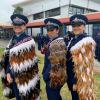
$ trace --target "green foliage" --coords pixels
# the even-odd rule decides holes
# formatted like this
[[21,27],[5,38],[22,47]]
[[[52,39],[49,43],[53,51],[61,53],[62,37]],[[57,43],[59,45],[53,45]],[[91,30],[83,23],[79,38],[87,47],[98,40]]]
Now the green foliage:
[[23,14],[23,8],[22,8],[18,6],[18,7],[15,8],[13,14]]
[[4,50],[4,48],[0,48],[0,59],[2,57]]

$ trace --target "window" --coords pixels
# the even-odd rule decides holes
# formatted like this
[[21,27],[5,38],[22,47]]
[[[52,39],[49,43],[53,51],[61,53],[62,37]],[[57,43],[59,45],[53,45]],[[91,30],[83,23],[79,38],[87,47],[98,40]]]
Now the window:
[[84,13],[84,9],[82,8],[77,8],[77,12],[76,10],[77,14],[83,14]]
[[96,10],[89,9],[85,9],[84,12],[85,13],[89,13],[96,12]]
[[34,14],[33,17],[34,20],[40,19],[44,18],[44,13],[43,12],[39,12],[41,13]]
[[77,8],[73,7],[73,11],[72,14],[77,14]]
[[98,34],[96,33],[100,33],[100,24],[93,24],[93,37],[94,37]]
[[81,7],[71,6],[69,8],[69,14],[73,14],[71,15],[76,14],[83,14],[84,12],[84,8]]
[[73,12],[73,7],[71,6],[69,6],[69,14],[72,14]]
[[45,12],[45,16],[46,18],[55,16],[60,15],[60,8],[54,8],[56,9],[52,9]]

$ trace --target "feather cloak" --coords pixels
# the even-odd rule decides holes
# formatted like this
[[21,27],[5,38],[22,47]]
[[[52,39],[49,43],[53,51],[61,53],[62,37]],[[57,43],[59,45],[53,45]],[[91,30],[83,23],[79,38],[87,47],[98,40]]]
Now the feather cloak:
[[79,100],[95,100],[94,97],[94,90],[93,86],[94,82],[93,74],[94,60],[95,45],[96,45],[94,41],[91,37],[86,37],[84,38],[74,45],[71,49],[72,58],[74,63],[74,68],[75,76],[77,80],[77,82],[74,86],[73,84],[73,90],[77,91],[79,95]]
[[35,43],[33,39],[32,38],[28,38],[26,39],[25,39],[22,41],[18,43],[11,49],[10,50],[10,60],[9,60],[11,68],[13,71],[15,77],[15,81],[19,90],[20,95],[24,97],[28,97],[28,100],[30,97],[30,100],[37,100],[37,99],[39,100],[40,86],[39,80],[38,67],[38,61],[37,57],[35,53]]
[[63,38],[58,38],[54,40],[50,43],[49,49],[50,51],[50,56],[49,57],[51,65],[50,78],[50,86],[53,87],[60,86],[58,85],[63,85],[66,81],[66,76],[67,78],[66,71],[66,46]]

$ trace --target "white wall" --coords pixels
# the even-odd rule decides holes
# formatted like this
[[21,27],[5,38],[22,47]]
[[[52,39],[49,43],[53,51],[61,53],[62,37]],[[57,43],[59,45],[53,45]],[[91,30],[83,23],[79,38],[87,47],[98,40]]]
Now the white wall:
[[65,6],[61,7],[61,17],[68,17],[68,12],[69,6]]
[[71,4],[83,7],[87,8],[87,6],[88,0],[71,0]]
[[40,12],[42,12],[44,10],[43,7],[43,2],[42,1],[31,3],[30,3],[26,5],[20,6],[23,7],[24,11],[24,14],[29,15],[34,14]]
[[64,6],[69,4],[69,0],[36,0],[38,1],[34,0],[26,4],[22,4],[18,5],[20,6],[24,9],[24,13],[25,15],[29,15],[37,13],[44,11],[50,10],[51,9],[56,8],[60,6]]
[[[71,4],[83,7],[92,9],[97,10],[99,10],[100,12],[100,3],[97,3],[92,0],[71,0]],[[88,1],[89,1],[89,2],[88,3]]]
[[100,11],[100,3],[97,3],[92,1],[92,2],[89,3],[89,8],[94,9]]
[[28,15],[30,16],[27,16],[29,20],[29,22],[32,22],[33,20],[33,15]]
[[59,4],[59,0],[44,0],[44,9],[45,11],[51,9],[56,8],[60,6]]
[[70,1],[71,0],[60,0],[60,5],[63,6],[68,5]]

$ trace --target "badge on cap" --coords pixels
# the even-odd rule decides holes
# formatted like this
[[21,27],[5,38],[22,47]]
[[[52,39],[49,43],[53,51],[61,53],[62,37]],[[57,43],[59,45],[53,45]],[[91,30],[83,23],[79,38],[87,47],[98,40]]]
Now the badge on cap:
[[28,22],[28,18],[26,16],[19,14],[12,14],[14,15],[10,15],[12,16],[10,17],[13,24],[16,25],[21,25],[29,23]]
[[48,25],[52,24],[49,20],[47,24]]
[[16,23],[25,23],[25,21],[24,20],[17,17],[13,19],[13,22]]
[[78,20],[77,16],[74,20],[74,21],[78,21]]

